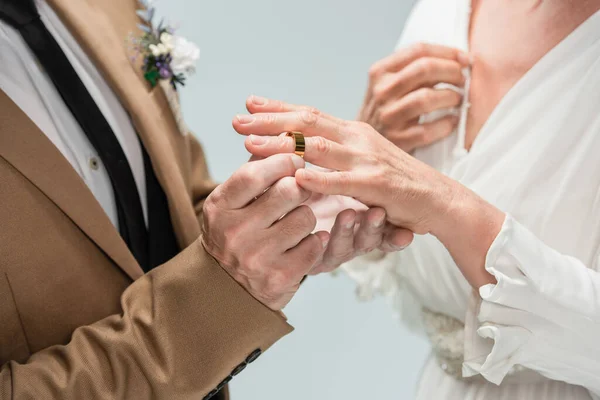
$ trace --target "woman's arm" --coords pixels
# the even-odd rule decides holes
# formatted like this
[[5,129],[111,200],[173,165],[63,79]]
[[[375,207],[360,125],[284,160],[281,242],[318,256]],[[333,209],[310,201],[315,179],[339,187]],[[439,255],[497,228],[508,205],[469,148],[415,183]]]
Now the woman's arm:
[[561,254],[548,246],[508,215],[500,232],[492,244],[485,260],[485,268],[497,282],[482,286],[472,302],[467,319],[466,330],[464,376],[480,374],[493,383],[499,384],[514,365],[519,365],[534,370],[551,379],[558,380],[581,386],[600,396],[600,278],[600,274],[584,265],[580,260]]
[[[390,223],[408,228],[419,234],[431,233],[444,244],[471,285],[480,292],[480,307],[472,310],[470,338],[464,372],[468,375],[480,373],[492,382],[499,383],[512,366],[519,364],[535,370],[549,378],[583,386],[600,396],[600,274],[588,268],[578,260],[561,254],[545,245],[525,228],[465,187],[401,151],[366,124],[345,121],[314,111],[279,104],[278,109],[283,112],[239,117],[234,126],[241,134],[272,135],[285,130],[302,131],[306,136],[305,158],[309,162],[334,170],[330,172],[299,170],[295,174],[298,183],[307,190],[327,194],[341,194],[353,197],[368,205],[385,208]],[[252,135],[245,144],[254,155],[265,156],[279,152],[293,152],[293,143],[284,137],[266,138]]]

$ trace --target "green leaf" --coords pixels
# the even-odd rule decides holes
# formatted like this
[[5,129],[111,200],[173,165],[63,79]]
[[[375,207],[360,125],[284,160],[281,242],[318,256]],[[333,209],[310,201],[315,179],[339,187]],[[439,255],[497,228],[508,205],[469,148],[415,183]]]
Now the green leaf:
[[144,78],[149,82],[152,87],[156,86],[160,77],[158,70],[154,69],[154,70],[149,71],[144,74]]

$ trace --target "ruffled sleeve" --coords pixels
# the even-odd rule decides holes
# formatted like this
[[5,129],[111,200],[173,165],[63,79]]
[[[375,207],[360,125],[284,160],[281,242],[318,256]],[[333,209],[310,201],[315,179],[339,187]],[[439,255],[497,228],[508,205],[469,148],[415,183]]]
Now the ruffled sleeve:
[[584,265],[580,260],[562,254],[549,247],[508,215],[501,231],[488,252],[485,268],[496,278],[497,283],[480,287],[478,296],[474,296],[466,319],[464,376],[468,377],[479,374],[491,382],[498,384],[517,366],[533,370],[551,379],[585,387],[597,397],[600,393],[600,274]]

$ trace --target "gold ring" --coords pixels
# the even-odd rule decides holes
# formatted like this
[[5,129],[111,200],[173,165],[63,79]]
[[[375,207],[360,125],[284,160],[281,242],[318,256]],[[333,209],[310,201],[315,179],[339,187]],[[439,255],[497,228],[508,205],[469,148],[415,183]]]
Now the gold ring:
[[295,147],[294,152],[297,155],[303,158],[304,158],[305,150],[305,140],[304,135],[300,132],[287,132],[286,136],[288,137],[292,137],[293,138]]

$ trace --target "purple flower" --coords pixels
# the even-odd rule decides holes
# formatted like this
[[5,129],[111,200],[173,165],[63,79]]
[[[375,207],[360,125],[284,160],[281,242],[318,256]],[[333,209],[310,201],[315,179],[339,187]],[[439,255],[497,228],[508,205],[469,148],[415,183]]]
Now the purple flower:
[[172,74],[169,68],[165,67],[163,67],[159,69],[159,71],[160,77],[163,79],[169,79],[172,75]]

